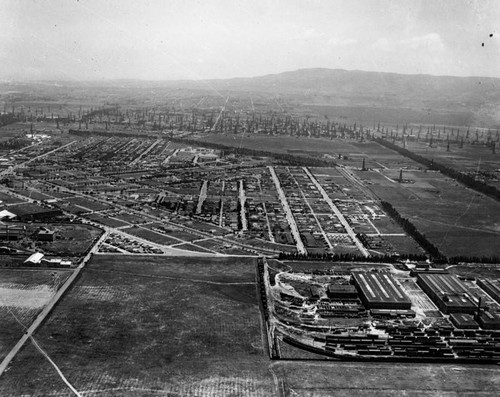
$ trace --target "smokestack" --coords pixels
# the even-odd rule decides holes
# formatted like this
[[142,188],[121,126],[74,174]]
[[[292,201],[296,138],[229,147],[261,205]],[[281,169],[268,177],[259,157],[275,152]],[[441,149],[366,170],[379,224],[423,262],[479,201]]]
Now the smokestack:
[[402,183],[403,179],[403,173],[402,169],[400,169],[399,182],[400,183]]
[[362,171],[366,171],[365,164],[365,158],[363,158],[362,167],[361,171],[362,169]]

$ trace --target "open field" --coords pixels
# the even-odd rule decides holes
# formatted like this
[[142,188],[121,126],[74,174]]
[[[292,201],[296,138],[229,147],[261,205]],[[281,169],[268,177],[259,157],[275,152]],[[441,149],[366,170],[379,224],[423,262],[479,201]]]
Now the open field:
[[396,366],[392,363],[369,363],[323,362],[319,363],[302,361],[294,362],[279,361],[273,364],[272,368],[280,381],[286,396],[315,397],[343,396],[398,397],[402,395],[414,397],[419,396],[473,397],[480,396],[492,396],[500,393],[500,369],[494,366],[466,365],[438,365],[406,364],[400,363]]
[[[411,141],[407,143],[407,149],[413,152],[429,159],[433,158],[438,162],[459,171],[471,174],[478,174],[479,177],[486,176],[485,183],[500,188],[499,172],[500,156],[498,152],[498,142],[496,142],[496,153],[493,153],[492,148],[483,144],[471,144],[476,134],[472,132],[469,139],[462,146],[459,140],[451,142],[449,151],[445,140],[437,142],[431,146],[425,141],[415,142]],[[467,134],[462,130],[461,135],[462,139]],[[496,132],[492,132],[492,138],[496,139]],[[486,138],[482,136],[482,141]]]
[[29,327],[40,311],[55,293],[59,287],[69,276],[71,272],[58,270],[18,270],[5,269],[0,269],[0,322],[2,325],[0,328],[0,361],[14,345],[24,332],[24,327]]
[[410,220],[417,228],[423,234],[447,256],[491,256],[500,254],[500,246],[495,242],[499,239],[500,227],[500,203],[474,191],[437,172],[411,171],[403,171],[403,179],[410,182],[402,183],[397,182],[399,170],[381,170],[377,172],[360,173],[365,180],[373,181],[366,186],[376,194],[379,198],[392,204],[402,216]]
[[[256,299],[255,260],[237,258],[207,259],[201,258],[119,257],[100,255],[92,260],[79,279],[35,336],[36,340],[54,361],[72,384],[84,395],[97,392],[99,396],[169,395],[174,396],[274,396],[272,375],[268,368],[268,361],[261,337],[260,315]],[[57,377],[54,370],[31,345],[23,350],[3,377],[0,387],[1,396],[36,395],[64,395],[70,392]]]

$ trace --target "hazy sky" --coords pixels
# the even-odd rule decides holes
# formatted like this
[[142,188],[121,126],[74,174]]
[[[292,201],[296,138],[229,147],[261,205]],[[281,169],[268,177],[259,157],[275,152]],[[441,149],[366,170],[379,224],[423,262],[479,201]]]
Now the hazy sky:
[[365,0],[361,1],[305,0],[87,0],[0,0],[0,79],[52,79],[93,80],[123,78],[155,79],[191,79],[253,76],[314,67],[444,75],[500,77],[500,0]]

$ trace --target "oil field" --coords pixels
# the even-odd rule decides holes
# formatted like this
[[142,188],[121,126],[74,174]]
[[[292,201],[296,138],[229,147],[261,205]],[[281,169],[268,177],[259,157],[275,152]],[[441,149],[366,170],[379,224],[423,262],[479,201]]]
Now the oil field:
[[1,14],[0,87],[0,397],[147,397],[259,397],[396,396],[483,397],[500,395],[500,60],[499,5],[493,1],[362,1],[281,0],[246,2],[225,0],[149,2],[5,0]]

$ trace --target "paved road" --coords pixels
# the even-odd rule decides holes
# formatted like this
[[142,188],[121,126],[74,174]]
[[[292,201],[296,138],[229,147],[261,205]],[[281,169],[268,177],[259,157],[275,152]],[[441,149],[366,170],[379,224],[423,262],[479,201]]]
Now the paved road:
[[0,378],[12,360],[25,344],[27,340],[31,338],[41,324],[49,314],[57,303],[62,297],[78,276],[92,256],[92,254],[96,253],[100,244],[107,238],[108,234],[106,231],[94,245],[87,255],[84,258],[79,266],[75,269],[71,275],[43,309],[25,333],[0,364]]
[[242,230],[244,231],[248,230],[247,219],[246,220],[245,207],[245,203],[246,199],[245,194],[243,183],[243,180],[239,180],[239,192],[240,210],[240,214],[242,226]]
[[129,164],[130,167],[134,166],[145,156],[157,145],[164,140],[160,139],[159,139],[154,142],[144,151],[133,161]]
[[293,235],[296,241],[296,246],[299,253],[303,254],[307,254],[306,249],[300,237],[299,231],[285,195],[283,191],[278,177],[273,167],[269,165],[269,169],[273,180],[284,210]]
[[321,185],[317,180],[310,172],[307,167],[303,167],[304,170],[318,190],[321,194],[323,198],[327,203],[338,218],[355,244],[359,250],[365,257],[369,257],[370,255],[368,251],[359,240],[351,227],[343,215],[338,208],[333,202]]
[[0,177],[6,176],[7,175],[15,171],[16,169],[39,159],[47,156],[65,148],[77,142],[77,140],[74,140],[64,145],[45,153],[30,159],[22,163],[17,164],[4,171],[0,173]]

